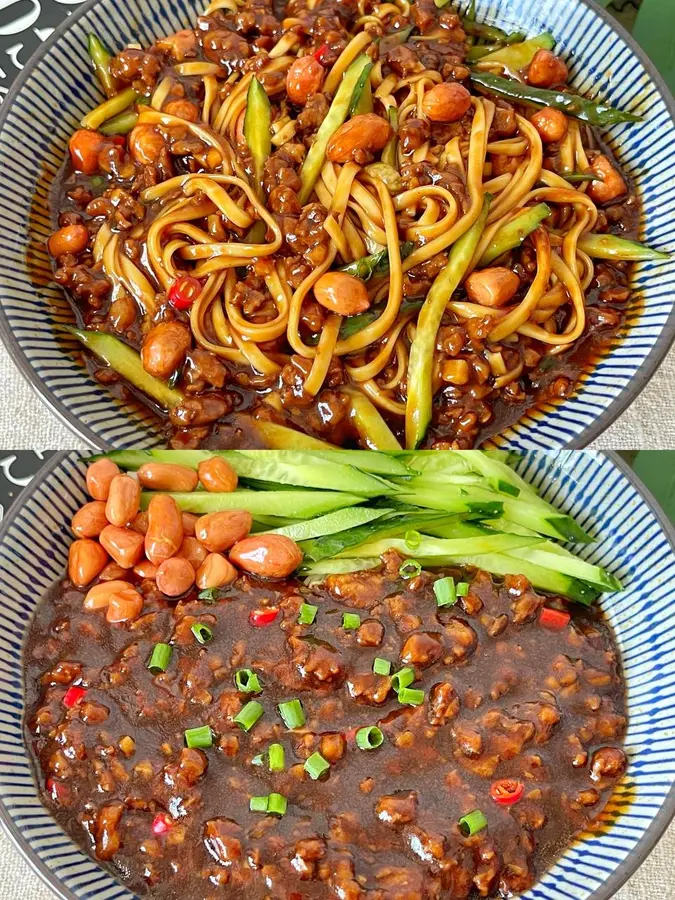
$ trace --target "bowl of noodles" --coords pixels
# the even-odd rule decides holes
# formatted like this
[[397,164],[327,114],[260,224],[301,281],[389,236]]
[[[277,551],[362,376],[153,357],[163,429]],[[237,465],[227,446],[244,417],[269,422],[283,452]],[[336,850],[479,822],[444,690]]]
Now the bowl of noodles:
[[55,411],[89,443],[101,446],[358,446],[378,449],[583,446],[631,402],[661,361],[673,337],[674,186],[663,160],[675,136],[672,100],[658,75],[625,33],[585,0],[542,1],[534,14],[527,3],[390,2],[313,0],[215,0],[199,15],[181,1],[158,13],[143,1],[88,4],[55,32],[24,72],[0,119],[0,165],[13,174],[0,189],[0,221],[11,235],[0,282],[2,336],[12,356]]

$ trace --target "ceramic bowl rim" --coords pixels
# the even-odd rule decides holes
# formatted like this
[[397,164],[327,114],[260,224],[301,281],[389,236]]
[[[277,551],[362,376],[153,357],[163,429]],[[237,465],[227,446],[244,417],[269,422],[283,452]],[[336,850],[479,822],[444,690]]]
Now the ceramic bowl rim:
[[[665,359],[675,339],[675,302],[652,348],[628,384],[593,422],[560,449],[575,449],[585,447],[609,427],[637,398]],[[47,407],[80,439],[99,450],[115,449],[90,427],[79,420],[62,399],[57,398],[40,378],[30,363],[11,327],[4,306],[0,301],[0,337],[13,363]],[[0,133],[3,128],[14,102],[37,65],[70,28],[95,7],[100,0],[86,0],[72,15],[67,17],[34,52],[13,84],[0,108]],[[675,99],[659,72],[646,54],[624,27],[607,12],[591,0],[572,0],[590,9],[624,42],[644,67],[667,110],[675,128]]]
[[[612,872],[608,879],[589,896],[586,900],[610,900],[643,863],[666,832],[669,824],[675,817],[675,778],[661,807],[634,847]],[[20,854],[32,869],[60,900],[78,900],[77,896],[60,882],[57,874],[47,866],[16,826],[0,796],[0,825]],[[668,518],[652,494],[630,467],[615,451],[594,451],[605,456],[625,478],[649,508],[675,555],[675,526]],[[59,452],[45,462],[27,487],[23,489],[17,502],[13,504],[0,526],[0,545],[4,541],[21,509],[41,487],[45,481],[73,451],[65,450]],[[99,865],[93,858],[88,857],[94,864]],[[537,454],[545,451],[530,451]]]

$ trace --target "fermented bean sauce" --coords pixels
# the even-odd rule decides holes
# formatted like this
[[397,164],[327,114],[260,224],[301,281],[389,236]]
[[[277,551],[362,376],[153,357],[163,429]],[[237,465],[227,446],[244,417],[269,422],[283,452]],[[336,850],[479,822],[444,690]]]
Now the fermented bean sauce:
[[[165,598],[149,580],[136,585],[145,597],[142,615],[127,625],[107,623],[104,610],[83,612],[84,591],[66,580],[42,600],[32,626],[27,651],[27,738],[35,757],[43,800],[66,830],[133,890],[157,898],[363,898],[367,900],[415,900],[510,896],[529,888],[575,837],[598,818],[627,762],[620,745],[627,721],[620,661],[611,632],[598,614],[577,607],[568,625],[560,614],[541,621],[542,607],[560,607],[562,601],[536,594],[519,575],[497,583],[483,572],[452,572],[471,586],[456,605],[438,608],[430,573],[405,581],[398,574],[401,559],[389,553],[377,571],[329,577],[323,585],[310,587],[295,581],[264,583],[242,575],[211,601],[199,600],[193,588],[178,601]],[[425,692],[422,705],[401,704],[390,678],[402,668],[415,670],[410,689]],[[164,674],[153,675],[146,665],[156,642],[170,643],[173,652]],[[267,798],[278,793],[288,803],[283,817],[250,810],[251,798]],[[306,722],[291,731],[278,713],[278,703],[299,699]],[[209,725],[214,743],[205,749],[185,747],[184,730]],[[378,726],[385,739],[377,749],[360,750],[355,734],[366,726]],[[233,720],[252,699],[262,705],[263,714],[246,732]],[[488,824],[471,837],[461,833],[459,818],[479,809]],[[239,693],[233,677],[242,668],[256,673],[260,693]],[[269,747],[283,745],[284,771],[269,771]],[[314,781],[304,765],[317,752],[326,771]],[[302,603],[318,607],[313,623],[297,624]],[[213,639],[201,645],[192,628],[197,624],[209,627]],[[389,676],[373,673],[374,658],[392,662]],[[277,607],[279,615],[251,617],[251,612]]]

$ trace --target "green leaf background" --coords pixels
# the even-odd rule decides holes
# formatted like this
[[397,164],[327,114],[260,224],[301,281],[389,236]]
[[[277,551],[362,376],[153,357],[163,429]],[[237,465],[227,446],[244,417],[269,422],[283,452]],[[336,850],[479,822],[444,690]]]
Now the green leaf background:
[[633,35],[659,70],[673,93],[675,94],[675,0],[621,0],[596,0],[600,5],[608,9]]

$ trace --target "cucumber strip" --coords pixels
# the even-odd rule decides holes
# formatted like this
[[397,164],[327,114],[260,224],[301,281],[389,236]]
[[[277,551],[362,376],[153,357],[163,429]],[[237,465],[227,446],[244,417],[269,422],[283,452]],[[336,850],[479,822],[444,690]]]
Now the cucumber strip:
[[88,36],[88,52],[92,60],[94,71],[105,93],[108,98],[113,97],[117,90],[116,82],[110,71],[110,63],[112,59],[112,55],[107,48],[96,34],[90,33]]
[[340,532],[363,525],[392,512],[390,509],[374,509],[362,507],[350,507],[308,520],[273,529],[270,533],[284,535],[298,542],[307,541]]
[[130,451],[120,450],[106,455],[121,467],[127,469],[135,469],[150,461],[173,463],[197,469],[199,463],[215,456],[225,459],[235,470],[240,478],[252,482],[266,490],[277,490],[283,485],[330,490],[334,490],[337,483],[346,492],[360,493],[366,496],[375,496],[397,492],[397,486],[374,475],[363,472],[353,465],[345,465],[343,461],[332,460],[310,453],[292,450],[281,450],[271,453],[265,450],[228,450],[220,451],[198,450],[170,450]]
[[[504,513],[504,501],[493,499],[496,495],[490,494],[490,500],[470,499],[475,491],[479,489],[464,490],[445,485],[441,485],[434,488],[418,489],[414,492],[408,493],[404,491],[398,495],[397,499],[401,502],[432,509],[453,513],[458,513],[470,514],[486,518],[494,518]],[[480,493],[487,494],[487,490]]]
[[425,528],[429,522],[446,523],[450,517],[443,514],[425,514],[418,510],[416,515],[412,513],[398,514],[384,521],[378,521],[356,527],[334,534],[303,542],[300,546],[306,558],[315,561],[335,557],[350,548],[361,548],[361,546],[374,540],[388,539],[394,536]]
[[460,238],[451,247],[446,265],[434,280],[418,316],[415,336],[410,349],[407,382],[407,393],[405,427],[405,441],[407,449],[415,449],[422,443],[431,420],[434,394],[433,362],[438,331],[449,300],[465,276],[486,224],[491,200],[490,195],[485,195],[482,209],[476,220]]
[[421,450],[423,451],[407,451],[403,454],[397,454],[398,459],[404,460],[409,469],[419,474],[432,474],[435,478],[437,474],[466,474],[470,472],[468,464],[453,451],[446,451],[442,452]]
[[592,605],[599,593],[593,586],[567,575],[503,554],[494,553],[476,556],[469,556],[457,558],[416,558],[423,568],[430,568],[456,565],[473,567],[484,570],[494,575],[524,575],[535,588],[557,595],[561,595],[587,606]]
[[268,97],[262,85],[254,75],[249,85],[247,96],[246,109],[243,126],[246,143],[250,151],[256,185],[256,190],[261,198],[265,198],[262,182],[265,162],[269,159],[271,152],[271,105]]
[[334,490],[337,484],[344,492],[358,493],[369,497],[397,493],[397,486],[374,475],[361,471],[353,465],[346,465],[342,462],[326,460],[314,454],[291,450],[279,450],[272,454],[267,451],[236,450],[238,451],[220,451],[218,455],[223,456],[235,469],[241,477],[276,483],[316,488],[322,490]]
[[501,228],[495,235],[479,261],[478,266],[483,267],[487,266],[501,255],[520,246],[531,232],[536,229],[544,219],[550,216],[553,210],[544,203],[540,203],[533,207],[526,208]]
[[548,551],[545,543],[538,546],[516,548],[505,551],[506,555],[511,556],[518,560],[525,560],[532,563],[573,577],[591,584],[600,591],[613,592],[622,590],[622,585],[620,581],[602,568],[591,564],[577,557],[564,555]]
[[662,260],[671,258],[669,253],[655,250],[643,244],[610,234],[585,234],[579,238],[578,247],[592,258],[612,260],[637,261]]
[[352,450],[333,449],[329,450],[310,451],[312,455],[331,462],[336,461],[351,465],[363,471],[378,475],[408,477],[414,474],[402,461],[387,453],[369,450]]
[[[183,511],[201,514],[234,509],[246,509],[254,516],[280,516],[300,519],[311,518],[339,509],[358,505],[362,500],[362,496],[346,493],[322,491],[252,491],[239,490],[229,493],[212,493],[205,491],[169,493]],[[146,510],[151,498],[159,492],[143,492],[141,496],[141,509]]]
[[72,334],[92,353],[119,374],[134,387],[154,400],[164,409],[171,409],[183,403],[184,397],[179,390],[172,388],[164,381],[146,372],[142,364],[140,354],[127,344],[111,334],[67,327],[67,331]]
[[533,547],[542,542],[542,538],[532,538],[509,534],[492,533],[476,537],[449,539],[436,538],[423,535],[419,544],[413,550],[405,539],[395,538],[387,538],[370,542],[340,552],[340,558],[363,557],[379,557],[388,550],[394,550],[409,557],[431,559],[437,557],[450,558],[498,553],[505,553],[510,550]]
[[540,499],[530,484],[525,481],[510,467],[505,463],[497,459],[492,458],[478,451],[457,450],[453,451],[464,460],[472,471],[476,472],[488,479],[494,479],[498,481],[505,481],[520,492],[525,492],[531,500],[535,498],[550,508],[550,506]]
[[303,577],[312,578],[334,574],[342,574],[371,569],[376,568],[381,565],[380,559],[368,558],[364,559],[328,559],[306,565],[302,565],[298,571],[298,575]]
[[269,449],[306,450],[329,449],[334,445],[275,422],[249,418],[244,416],[242,418],[258,436],[261,441]]
[[499,49],[481,58],[481,62],[496,62],[501,64],[510,71],[515,73],[528,66],[532,61],[537,52],[541,49],[552,50],[555,45],[555,40],[550,33],[543,33],[528,40]]
[[344,74],[335,94],[328,111],[321,124],[300,170],[301,188],[298,199],[301,205],[305,205],[310,197],[325,160],[325,154],[328,143],[333,134],[343,124],[347,117],[353,93],[364,68],[373,64],[367,54],[361,54],[351,64]]
[[400,450],[401,446],[377,408],[366,396],[357,389],[350,387],[343,387],[341,392],[348,395],[351,405],[350,418],[361,440],[370,450],[385,451]]
[[[484,488],[478,487],[469,487],[465,489],[444,484],[437,484],[419,488],[413,493],[409,494],[404,490],[398,497],[399,501],[414,503],[419,506],[453,512],[475,513],[485,518],[493,518],[503,515],[505,519],[557,540],[586,543],[592,542],[592,538],[578,526],[573,519],[538,500],[534,502],[522,495],[517,498],[496,494]],[[491,515],[490,508],[502,509]]]
[[129,107],[139,99],[139,93],[131,88],[126,88],[108,99],[92,110],[87,115],[83,117],[80,123],[82,128],[96,130],[105,122],[118,115]]
[[[346,450],[325,445],[328,449],[310,449],[302,452],[326,462],[346,464],[362,471],[377,475],[407,477],[414,474],[403,462],[392,455],[376,451]],[[179,463],[195,470],[199,462],[228,451],[196,450],[119,450],[104,454],[97,454],[90,457],[85,461],[91,462],[104,457],[111,459],[122,469],[135,470],[145,463],[154,461]],[[269,450],[247,450],[245,454],[263,459],[269,455]]]

